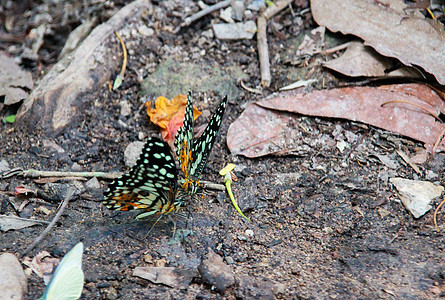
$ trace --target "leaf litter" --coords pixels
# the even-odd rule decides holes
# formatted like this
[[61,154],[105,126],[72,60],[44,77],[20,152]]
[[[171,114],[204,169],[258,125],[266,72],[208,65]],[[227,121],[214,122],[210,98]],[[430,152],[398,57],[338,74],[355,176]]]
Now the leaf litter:
[[329,30],[357,36],[364,40],[365,45],[370,46],[382,55],[396,58],[407,66],[417,65],[434,76],[441,85],[445,84],[445,38],[445,34],[441,25],[437,26],[431,21],[420,15],[408,15],[405,9],[409,7],[401,1],[396,0],[380,1],[368,0],[364,1],[344,0],[313,0],[310,5],[314,19],[319,25],[326,26]]
[[[299,141],[291,140],[299,135],[292,130],[301,130],[296,127],[292,129],[288,126],[292,120],[296,121],[296,115],[279,114],[275,111],[282,111],[306,115],[346,119],[361,122],[391,131],[425,143],[427,150],[431,151],[443,132],[445,125],[434,116],[426,112],[413,104],[428,108],[437,113],[445,111],[445,103],[435,91],[424,85],[418,84],[397,84],[377,87],[352,87],[313,91],[309,93],[283,92],[269,98],[250,105],[230,127],[227,136],[227,141],[229,148],[232,152],[250,157],[257,157],[277,153],[277,145],[279,149],[278,153],[283,154],[292,150]],[[437,147],[438,151],[445,151],[445,140],[441,140]],[[392,100],[402,100],[406,103],[386,103]]]

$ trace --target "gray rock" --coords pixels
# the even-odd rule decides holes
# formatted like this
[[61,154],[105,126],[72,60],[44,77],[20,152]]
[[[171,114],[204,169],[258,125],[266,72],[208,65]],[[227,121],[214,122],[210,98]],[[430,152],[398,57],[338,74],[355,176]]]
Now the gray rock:
[[96,190],[101,188],[101,185],[96,177],[93,177],[85,183],[85,188],[86,186],[87,190]]
[[418,181],[401,178],[390,178],[390,182],[395,186],[399,193],[400,198],[404,206],[412,213],[415,218],[418,218],[422,216],[432,208],[430,204],[433,199],[440,196],[444,190],[444,186],[439,186],[427,181]]
[[0,163],[0,172],[4,172],[10,169],[9,163],[5,160],[1,160]]
[[213,24],[213,28],[216,38],[223,40],[233,40],[248,39],[252,39],[257,30],[255,22],[251,20],[244,23],[217,24]]
[[27,280],[20,263],[15,255],[8,253],[3,253],[0,257],[0,281],[1,299],[24,299],[24,295],[27,291]]
[[198,269],[204,281],[209,284],[215,287],[215,288],[219,293],[223,293],[231,286],[235,283],[235,280],[232,269],[228,265],[223,262],[223,258],[215,253],[209,248],[208,258],[202,261]]
[[144,146],[144,142],[139,141],[135,141],[135,142],[130,143],[125,150],[124,155],[125,166],[131,167],[135,164],[141,153]]

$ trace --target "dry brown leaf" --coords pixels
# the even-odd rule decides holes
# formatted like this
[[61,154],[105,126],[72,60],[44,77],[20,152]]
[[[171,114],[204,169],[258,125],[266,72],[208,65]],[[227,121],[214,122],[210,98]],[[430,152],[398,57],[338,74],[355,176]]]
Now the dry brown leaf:
[[13,216],[4,215],[0,215],[0,231],[7,232],[5,231],[12,230],[17,230],[37,225],[41,225],[48,222],[42,222],[42,221],[23,218],[21,218]]
[[[287,144],[284,144],[286,133],[291,134],[287,131],[292,127],[288,126],[295,117],[263,108],[252,102],[236,121],[230,125],[227,135],[227,144],[231,152],[236,155],[243,155],[247,157],[258,157],[267,155],[288,148]],[[287,141],[292,141],[297,139],[290,139]]]
[[31,73],[26,71],[22,70],[20,66],[16,64],[13,58],[8,56],[4,53],[0,53],[0,96],[5,96],[4,105],[10,105],[16,103],[24,99],[28,96],[28,92],[33,88],[33,82]]
[[353,0],[312,0],[311,5],[311,10],[314,18],[319,25],[325,26],[332,31],[355,35],[365,40],[365,45],[369,45],[382,55],[396,58],[408,66],[416,65],[422,67],[425,71],[434,75],[439,83],[445,86],[445,34],[443,30],[437,29],[433,22],[424,18],[407,15],[399,5],[404,5],[402,1],[396,0],[386,1],[387,5],[381,5],[380,1],[370,0],[357,1]]
[[60,261],[60,259],[54,258],[46,251],[42,251],[37,254],[34,258],[25,257],[22,263],[32,269],[35,274],[44,279],[45,282],[49,282],[50,277],[51,279],[51,274],[53,270],[55,265],[57,265]]
[[353,77],[365,76],[370,77],[381,77],[386,75],[385,71],[392,66],[391,60],[386,57],[382,56],[370,47],[365,46],[362,42],[352,41],[342,56],[324,63],[323,65],[328,68],[345,75]]
[[[295,118],[286,114],[281,115],[272,109],[314,116],[329,117],[347,119],[361,122],[385,129],[424,142],[427,149],[431,150],[438,138],[445,125],[423,110],[411,104],[403,103],[390,103],[382,107],[381,105],[391,100],[402,100],[423,106],[432,111],[445,111],[445,104],[437,94],[426,86],[417,84],[383,86],[378,88],[364,87],[357,87],[317,91],[307,94],[301,94],[293,92],[283,92],[270,99],[258,102],[248,107],[238,120],[230,126],[227,137],[227,141],[229,148],[233,153],[253,157],[279,153],[282,154],[295,148],[297,143],[298,133],[288,125],[295,123]],[[445,151],[445,138],[438,146],[437,151]]]

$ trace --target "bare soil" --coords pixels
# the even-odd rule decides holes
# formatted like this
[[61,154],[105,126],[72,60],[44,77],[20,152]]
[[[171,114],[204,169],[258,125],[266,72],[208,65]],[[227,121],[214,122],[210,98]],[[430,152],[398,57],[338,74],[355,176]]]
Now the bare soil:
[[[438,232],[433,227],[433,211],[415,220],[399,201],[387,178],[396,176],[425,180],[429,171],[438,175],[432,180],[444,186],[445,155],[438,153],[421,166],[424,173],[420,175],[393,153],[400,148],[410,155],[419,150],[423,145],[394,134],[361,124],[346,121],[297,116],[296,122],[303,124],[308,136],[314,139],[326,137],[333,142],[304,155],[248,159],[231,155],[225,143],[228,126],[238,117],[248,103],[262,98],[292,81],[295,73],[309,74],[307,79],[318,78],[317,88],[334,87],[341,80],[320,67],[320,57],[298,65],[286,64],[280,60],[281,46],[301,36],[304,30],[316,26],[309,17],[298,27],[288,9],[273,20],[284,27],[278,33],[268,33],[273,79],[272,86],[261,96],[241,89],[237,98],[231,99],[220,133],[202,178],[222,184],[218,171],[231,161],[240,167],[233,189],[240,206],[251,221],[244,220],[234,209],[225,193],[210,191],[189,201],[182,215],[172,215],[185,238],[172,237],[172,223],[165,217],[146,235],[156,220],[134,221],[134,213],[108,211],[101,202],[107,182],[101,182],[100,189],[86,189],[72,201],[57,225],[28,256],[32,257],[43,249],[60,258],[77,242],[82,241],[85,245],[83,262],[85,277],[82,299],[320,299],[332,298],[353,299],[430,299],[445,297],[444,231]],[[158,131],[141,108],[139,70],[143,70],[144,77],[154,72],[159,63],[172,56],[172,49],[176,49],[174,59],[179,62],[188,61],[208,66],[217,66],[229,72],[232,65],[240,67],[246,77],[245,84],[255,88],[261,81],[255,40],[199,42],[202,32],[210,28],[217,15],[207,16],[176,33],[171,30],[179,25],[184,8],[197,9],[192,1],[152,1],[155,13],[147,17],[147,26],[157,26],[153,44],[132,48],[123,85],[117,92],[111,92],[107,86],[91,96],[91,104],[80,122],[56,137],[47,137],[43,133],[3,124],[0,128],[0,158],[7,161],[12,168],[47,170],[124,171],[123,152],[129,143],[139,139],[141,131],[144,136],[156,135]],[[57,2],[61,9],[52,8],[53,31],[45,39],[37,61],[22,61],[22,66],[32,71],[36,81],[52,66],[69,32],[80,24],[81,19],[97,16],[103,21],[124,5],[125,1],[104,2],[100,4],[70,1],[73,8],[72,14],[63,13],[66,2]],[[234,272],[235,284],[220,293],[197,275],[186,289],[176,289],[132,276],[133,269],[138,266],[165,266],[196,270],[210,249],[222,257]],[[36,226],[1,233],[0,250],[21,254],[45,228]],[[43,188],[28,178],[15,177],[0,181],[1,213],[15,213],[9,200],[19,205],[25,200],[12,197],[7,191],[14,191],[17,186]],[[51,221],[60,202],[32,198],[18,216]],[[39,3],[26,0],[27,8],[15,24],[24,28],[40,15],[38,11]],[[41,278],[33,273],[29,276],[27,299],[36,299],[42,294],[45,287]],[[349,150],[342,153],[336,148],[334,136],[340,133],[346,136],[352,134],[359,137]],[[221,95],[214,96],[210,105],[203,105],[205,94],[195,94],[197,108],[207,110],[207,120],[200,118],[197,125],[205,124]],[[1,48],[19,57],[21,53],[18,49],[27,39],[13,42],[3,40]],[[391,170],[376,157],[376,153],[391,156],[397,167]],[[125,118],[120,113],[121,99],[130,101],[133,113]],[[44,145],[50,139],[65,150],[60,153]],[[63,14],[70,20],[63,26],[56,25]],[[42,206],[52,210],[49,216],[36,209]],[[2,13],[3,18],[10,17],[14,11],[4,9]],[[54,183],[55,187],[65,187],[73,181]],[[196,51],[206,50],[205,56],[195,55]]]

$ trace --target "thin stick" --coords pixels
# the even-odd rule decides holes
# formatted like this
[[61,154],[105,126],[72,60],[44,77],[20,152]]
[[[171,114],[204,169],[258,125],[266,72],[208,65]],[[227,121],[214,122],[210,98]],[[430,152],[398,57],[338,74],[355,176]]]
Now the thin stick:
[[332,48],[320,51],[315,52],[315,54],[317,54],[319,53],[324,56],[330,54],[331,54],[349,47],[351,43],[352,42],[349,42],[342,44]]
[[432,149],[432,154],[433,156],[435,152],[440,143],[445,135],[445,126],[441,133],[438,137]]
[[412,105],[417,107],[425,111],[432,116],[437,120],[440,122],[442,122],[442,121],[439,116],[439,114],[430,110],[429,109],[418,104],[403,100],[392,100],[381,104],[381,107],[385,106],[386,104],[395,103],[404,103]]
[[[112,180],[122,176],[123,173],[116,172],[112,173],[98,172],[73,172],[51,171],[42,171],[31,169],[23,171],[24,170],[13,169],[10,174],[8,171],[3,177],[0,176],[0,178],[7,178],[14,176],[22,176],[30,178],[49,177],[87,177],[85,178],[94,177]],[[199,181],[203,184],[204,188],[210,189],[221,190],[225,190],[225,186],[221,184],[217,184],[207,181]]]
[[70,187],[67,192],[61,206],[56,215],[50,223],[46,228],[34,241],[21,255],[22,257],[28,254],[35,246],[39,244],[50,230],[51,230],[62,215],[69,202],[73,197],[75,189],[71,187]]
[[200,181],[200,183],[203,187],[205,189],[211,189],[215,190],[224,191],[226,190],[224,185],[220,184],[216,184],[208,181]]
[[31,169],[27,170],[26,170],[21,174],[25,177],[33,178],[44,177],[87,177],[87,178],[91,177],[95,177],[105,179],[115,179],[122,175],[122,173],[116,173],[94,172],[72,172],[50,171],[42,171]]
[[262,91],[259,91],[261,90],[251,88],[245,85],[243,81],[240,81],[240,83],[241,87],[248,91],[252,93],[254,93],[258,94],[263,95]]
[[421,172],[418,166],[414,163],[411,160],[404,152],[400,150],[396,150],[396,151],[402,159],[414,169],[416,173],[421,174]]
[[208,7],[191,16],[184,19],[180,26],[183,27],[189,26],[190,24],[206,15],[211,13],[217,10],[228,7],[231,4],[232,0],[226,0],[213,5]]
[[445,203],[445,196],[443,200],[440,204],[439,204],[434,213],[434,224],[437,232],[439,232],[440,231],[438,226],[437,223],[437,214],[439,210]]
[[264,87],[269,87],[271,81],[270,66],[269,55],[267,41],[267,36],[266,32],[267,26],[267,21],[265,17],[259,16],[257,19],[258,26],[257,39],[258,48],[260,64],[261,78],[261,85]]
[[266,9],[262,15],[268,20],[285,8],[295,0],[282,0],[275,3],[277,4]]

